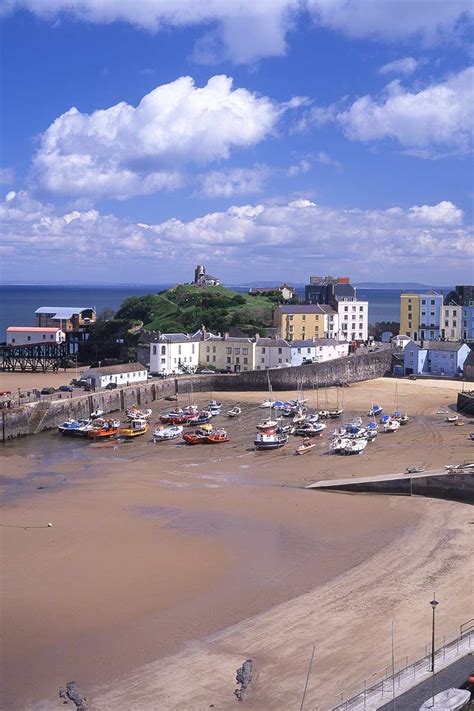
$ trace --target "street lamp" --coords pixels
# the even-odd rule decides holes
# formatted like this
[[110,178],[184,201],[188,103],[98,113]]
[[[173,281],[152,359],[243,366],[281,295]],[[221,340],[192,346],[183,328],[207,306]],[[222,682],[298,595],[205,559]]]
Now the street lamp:
[[432,642],[431,661],[432,683],[432,708],[434,708],[435,702],[435,638],[435,614],[436,608],[439,603],[437,602],[434,593],[432,601],[429,602],[432,608]]

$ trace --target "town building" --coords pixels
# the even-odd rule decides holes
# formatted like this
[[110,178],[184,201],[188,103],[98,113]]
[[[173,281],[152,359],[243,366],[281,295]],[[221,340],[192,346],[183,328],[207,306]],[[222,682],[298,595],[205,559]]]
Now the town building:
[[289,301],[295,297],[296,293],[296,289],[294,287],[287,285],[289,284],[284,283],[278,287],[278,291],[279,291],[284,301]]
[[6,341],[7,345],[24,345],[49,343],[58,344],[64,342],[66,337],[64,332],[60,328],[54,327],[49,327],[43,328],[26,326],[24,327],[10,326],[6,330]]
[[156,337],[149,345],[149,372],[153,375],[167,375],[188,372],[193,373],[199,365],[199,350],[200,338],[198,334],[192,336],[181,333],[164,333]]
[[463,371],[464,378],[470,381],[474,381],[474,350],[471,350],[464,362]]
[[39,327],[58,327],[66,333],[87,328],[96,322],[96,314],[94,309],[89,307],[57,307],[47,306],[38,308],[35,312],[36,318],[36,325]]
[[470,305],[466,305],[462,306],[462,327],[461,325],[462,333],[462,338],[466,340],[473,341],[474,339],[474,301]]
[[412,340],[409,336],[403,335],[396,335],[392,337],[391,342],[392,348],[404,349],[408,343]]
[[426,340],[437,340],[441,338],[441,316],[443,304],[443,295],[433,291],[423,293],[402,293],[400,296],[400,333],[408,336],[415,341]]
[[341,299],[352,299],[356,298],[356,291],[355,287],[351,285],[349,277],[339,277],[327,276],[323,277],[317,276],[311,276],[309,284],[305,286],[305,302],[312,304],[331,304],[335,301]]
[[194,275],[194,284],[198,286],[217,286],[220,284],[220,280],[216,277],[206,273],[206,268],[202,265],[198,265],[195,270]]
[[281,338],[258,338],[256,339],[255,356],[255,370],[261,370],[271,368],[285,367],[285,365],[291,366],[291,346],[289,342]]
[[463,307],[454,303],[442,305],[440,335],[441,339],[448,340],[457,341],[461,339],[462,331],[461,325],[462,323],[462,315]]
[[404,371],[405,375],[415,374],[416,375],[427,374],[451,376],[457,376],[462,374],[464,363],[470,352],[469,346],[464,343],[444,341],[429,341],[418,344],[411,340],[405,348],[403,353],[404,361]]
[[81,379],[86,380],[97,389],[105,387],[111,383],[121,386],[132,385],[147,381],[148,376],[148,372],[145,366],[140,363],[129,363],[124,364],[91,368],[81,373]]
[[278,334],[287,341],[312,339],[313,338],[334,338],[338,333],[338,328],[339,322],[338,315],[328,304],[315,304],[313,305],[282,305],[277,308],[275,312],[275,324]]
[[349,343],[346,341],[338,341],[334,339],[328,339],[324,338],[320,339],[316,339],[298,340],[294,340],[291,344],[291,366],[298,366],[309,362],[314,363],[323,362],[346,356],[349,354]]
[[455,292],[457,297],[456,300],[460,305],[468,306],[474,304],[474,285],[457,285],[455,288]]
[[368,301],[361,301],[355,298],[343,298],[337,301],[338,323],[339,324],[338,335],[341,340],[354,341],[368,341]]
[[231,337],[227,333],[223,336],[208,335],[199,345],[199,363],[201,367],[211,367],[217,370],[224,370],[230,372],[236,372],[254,370],[256,363],[256,343],[254,339],[246,337]]

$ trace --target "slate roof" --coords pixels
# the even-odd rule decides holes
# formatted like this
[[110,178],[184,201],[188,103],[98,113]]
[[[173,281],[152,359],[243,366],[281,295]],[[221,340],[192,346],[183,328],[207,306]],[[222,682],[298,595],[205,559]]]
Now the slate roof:
[[329,305],[325,304],[315,304],[313,305],[285,305],[279,306],[280,313],[287,314],[335,314],[336,312]]
[[256,341],[257,346],[272,347],[289,347],[290,343],[284,339],[280,338],[271,338],[263,337],[265,338],[260,338]]
[[465,344],[460,342],[436,341],[425,341],[423,345],[419,347],[422,349],[430,350],[447,351],[456,352]]
[[330,345],[334,346],[344,344],[348,341],[337,341],[336,339],[322,338],[317,339],[294,340],[291,344],[293,348],[306,347],[316,347],[326,345]]

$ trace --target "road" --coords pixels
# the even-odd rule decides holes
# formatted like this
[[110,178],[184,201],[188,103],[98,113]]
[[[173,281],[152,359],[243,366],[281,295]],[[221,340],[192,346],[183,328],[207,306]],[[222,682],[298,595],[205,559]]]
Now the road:
[[[474,656],[467,655],[435,674],[435,682],[434,686],[435,694],[449,688],[459,688],[466,680],[469,675],[474,673]],[[423,702],[430,698],[432,691],[432,680],[429,679],[419,684],[395,699],[395,706],[393,700],[383,706],[379,707],[379,711],[418,711]]]

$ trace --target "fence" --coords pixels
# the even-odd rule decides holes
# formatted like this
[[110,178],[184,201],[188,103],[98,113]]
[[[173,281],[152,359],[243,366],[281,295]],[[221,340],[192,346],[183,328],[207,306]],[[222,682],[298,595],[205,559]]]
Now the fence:
[[[337,703],[331,706],[329,711],[374,711],[430,676],[432,659],[430,645],[426,645],[423,656],[409,665],[407,657],[401,662],[395,665],[395,674],[391,673],[392,669],[388,667],[372,675],[369,680],[364,680],[363,689],[353,696],[346,698],[341,694]],[[459,634],[454,638],[448,641],[444,638],[442,647],[438,648],[435,653],[435,670],[439,670],[474,650],[474,619],[461,625]]]

